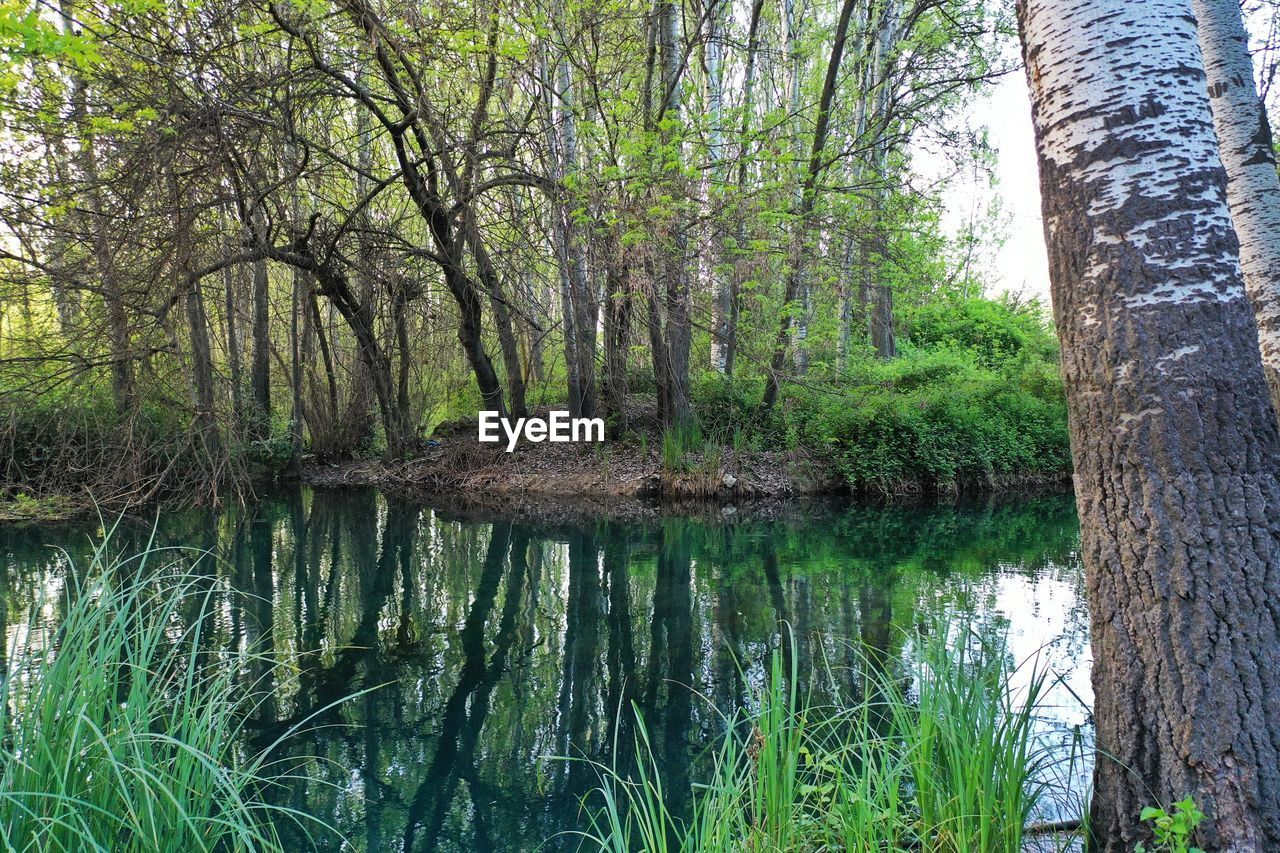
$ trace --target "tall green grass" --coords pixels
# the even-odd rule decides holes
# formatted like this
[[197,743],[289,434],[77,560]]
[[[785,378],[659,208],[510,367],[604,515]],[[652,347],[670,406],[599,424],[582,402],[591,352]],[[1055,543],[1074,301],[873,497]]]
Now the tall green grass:
[[[158,567],[162,552],[151,549],[128,559],[109,558],[106,541],[97,546],[85,573],[69,570],[64,590],[35,603],[27,635],[18,634],[10,653],[8,676],[0,687],[0,838],[6,851],[151,851],[280,850],[271,818],[311,819],[266,801],[275,775],[267,765],[269,750],[246,756],[241,739],[243,720],[259,697],[240,677],[253,653],[218,654],[209,650],[206,638],[215,619],[209,578],[180,568],[180,560]],[[55,621],[41,618],[60,606],[65,608]]]
[[797,692],[798,673],[775,652],[754,712],[731,721],[711,761],[710,781],[698,787],[692,815],[683,819],[668,808],[667,789],[642,719],[637,722],[635,772],[624,775],[614,767],[596,765],[602,783],[588,798],[588,828],[581,833],[584,847],[617,853],[628,851],[924,851],[928,853],[1016,853],[1022,849],[1024,828],[1045,793],[1044,772],[1054,755],[1036,739],[1035,717],[1046,686],[1045,671],[1034,666],[1012,687],[1015,670],[1002,643],[982,638],[965,626],[949,631],[942,626],[916,643],[906,671],[890,672],[866,655],[861,698],[840,709],[810,707]]

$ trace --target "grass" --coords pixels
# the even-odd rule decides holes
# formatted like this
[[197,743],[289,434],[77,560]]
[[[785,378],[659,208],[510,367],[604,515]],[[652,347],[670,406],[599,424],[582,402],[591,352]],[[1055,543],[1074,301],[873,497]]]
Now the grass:
[[[205,640],[214,618],[209,577],[181,570],[179,561],[156,567],[163,552],[151,549],[128,559],[108,557],[106,540],[98,545],[83,577],[69,569],[65,592],[35,603],[26,640],[10,649],[9,675],[0,687],[0,821],[6,851],[151,851],[280,850],[272,819],[312,820],[268,801],[275,774],[267,759],[272,747],[249,756],[241,745],[242,723],[256,698],[240,677],[253,653],[220,654],[210,650]],[[44,627],[40,614],[64,607],[55,625]]]
[[588,827],[581,834],[584,848],[619,853],[626,851],[924,851],[930,853],[1015,853],[1023,848],[1024,828],[1047,791],[1042,778],[1055,755],[1037,740],[1034,721],[1047,682],[1044,671],[1033,666],[1017,691],[1009,685],[1015,670],[1002,646],[964,627],[933,632],[914,647],[909,673],[894,675],[866,656],[861,699],[842,709],[809,707],[797,693],[797,672],[776,651],[754,711],[742,719],[728,720],[727,733],[715,749],[709,783],[697,787],[693,813],[685,818],[670,812],[663,776],[642,719],[637,720],[635,771],[625,776],[615,768],[596,764],[601,784],[588,798]]

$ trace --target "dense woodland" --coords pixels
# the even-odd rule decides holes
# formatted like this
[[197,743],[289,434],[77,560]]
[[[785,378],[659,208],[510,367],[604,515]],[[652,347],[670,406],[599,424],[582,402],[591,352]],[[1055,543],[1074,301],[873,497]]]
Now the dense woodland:
[[100,501],[207,495],[250,474],[296,467],[306,452],[325,462],[368,452],[410,457],[438,424],[491,408],[517,416],[547,404],[606,418],[613,438],[690,427],[719,442],[831,449],[852,487],[891,490],[904,483],[949,486],[1064,474],[1070,464],[1055,347],[1043,307],[1027,300],[984,301],[983,260],[1000,235],[999,207],[976,207],[958,227],[944,228],[943,188],[952,180],[987,182],[993,155],[968,113],[991,82],[1014,69],[1011,9],[979,0],[848,0],[426,3],[68,2],[6,14],[0,268],[0,387],[8,498],[91,490]]
[[[49,3],[0,2],[0,230],[0,499],[38,504],[65,496],[128,507],[156,498],[214,499],[222,487],[359,455],[397,460],[464,445],[467,419],[483,408],[517,416],[551,405],[606,419],[615,447],[716,459],[707,446],[810,455],[858,490],[951,489],[1073,476],[1089,615],[1095,761],[1086,848],[1121,853],[1158,839],[1165,849],[1280,850],[1280,178],[1265,106],[1276,78],[1277,15],[1233,0],[1016,0],[1016,10],[975,0],[653,0],[455,5],[371,0]],[[945,202],[949,182],[987,180],[993,155],[972,110],[994,80],[1022,71],[1030,97],[1054,315],[1019,297],[990,298],[984,269],[1004,227],[997,208],[976,207],[958,229]],[[94,688],[79,706],[131,716],[147,702],[103,701],[102,663],[132,659],[129,630],[101,639],[102,606],[83,596],[80,643],[46,643],[58,671],[39,688],[52,713],[19,715],[29,744],[60,743],[40,723],[78,721],[61,682]],[[987,721],[1009,717],[972,691],[1002,673],[950,669],[915,686],[953,685]],[[482,645],[495,582],[482,581],[461,637]],[[687,598],[691,563],[684,548],[658,552],[658,570]],[[761,813],[737,808],[728,842],[751,848]],[[899,704],[911,725],[961,717],[927,710],[926,690]],[[755,719],[804,720],[780,685]],[[1183,811],[1181,847],[1162,839],[1152,806]],[[907,850],[965,846],[927,820]],[[989,792],[1000,772],[963,760],[959,777]],[[918,765],[883,791],[921,793],[932,769]],[[726,803],[767,777],[747,761]],[[483,577],[499,575],[508,546],[487,547]],[[42,750],[18,746],[7,767],[24,771]],[[991,730],[966,729],[954,742],[991,745]],[[1016,27],[1023,67],[1010,57]]]

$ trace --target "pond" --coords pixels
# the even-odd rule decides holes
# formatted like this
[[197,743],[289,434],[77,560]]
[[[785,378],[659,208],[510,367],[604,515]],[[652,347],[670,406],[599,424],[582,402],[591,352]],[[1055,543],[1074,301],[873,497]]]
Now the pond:
[[[1005,633],[1016,661],[1037,656],[1059,679],[1048,695],[1042,728],[1066,748],[1088,741],[1088,629],[1074,505],[1067,495],[923,508],[809,504],[707,509],[677,517],[648,512],[541,520],[413,504],[365,490],[295,490],[269,496],[242,510],[166,513],[153,525],[123,524],[112,543],[124,551],[154,542],[216,552],[218,603],[214,645],[267,651],[279,664],[258,666],[244,678],[270,695],[254,709],[248,731],[263,745],[299,721],[310,721],[286,746],[299,777],[272,794],[279,802],[325,819],[359,850],[513,850],[576,848],[582,798],[598,782],[591,761],[623,762],[632,749],[634,707],[644,716],[676,810],[687,811],[706,747],[722,735],[725,717],[751,704],[774,649],[792,655],[811,701],[834,702],[858,688],[859,646],[896,657],[940,615],[964,615],[983,631]],[[0,528],[5,636],[19,636],[35,601],[49,601],[99,530],[63,526]],[[291,849],[339,850],[338,837],[306,837],[286,826]],[[1054,803],[1081,796],[1088,769],[1075,762],[1053,784],[1074,787]]]

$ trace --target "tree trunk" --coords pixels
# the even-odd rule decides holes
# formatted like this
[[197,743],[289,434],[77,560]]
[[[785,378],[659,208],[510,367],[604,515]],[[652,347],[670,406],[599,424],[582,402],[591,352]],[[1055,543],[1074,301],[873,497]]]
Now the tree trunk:
[[[109,227],[109,214],[106,208],[99,175],[95,137],[90,132],[92,124],[89,112],[87,82],[83,75],[77,73],[72,76],[70,97],[73,121],[82,123],[77,159],[87,189],[89,221],[94,258],[106,315],[114,403],[118,414],[131,414],[137,405],[135,372],[131,347],[132,335],[124,300]],[[68,0],[59,0],[59,11],[64,31],[69,35],[79,36],[74,9]]]
[[[784,0],[785,53],[788,59],[789,123],[791,127],[792,169],[794,176],[794,194],[793,209],[803,209],[806,183],[801,167],[804,155],[800,129],[802,61],[799,49],[801,19],[796,8],[796,0]],[[792,245],[792,260],[799,303],[790,317],[792,342],[792,363],[795,374],[800,377],[807,373],[809,359],[807,345],[809,318],[811,304],[809,260],[815,248],[810,245],[811,228],[805,218],[795,222]]]
[[[229,265],[223,269],[223,287],[227,359],[230,374],[233,429],[238,428],[240,419],[243,415],[241,347],[237,320],[236,267]],[[224,241],[224,251],[228,254],[234,252],[229,235]],[[220,223],[226,234],[231,234],[226,218],[221,218]]]
[[1273,404],[1280,411],[1280,188],[1268,119],[1256,89],[1247,36],[1237,0],[1193,0],[1220,156],[1227,175],[1227,200],[1240,246],[1240,261],[1247,293],[1253,305],[1263,365],[1269,383]]
[[337,380],[334,360],[328,337],[328,331],[324,326],[313,288],[308,288],[305,297],[312,324],[314,326],[325,372],[326,386],[331,417],[329,422],[335,422],[342,417],[339,401]]
[[895,0],[887,0],[879,21],[874,52],[873,71],[875,75],[875,115],[878,126],[878,137],[875,141],[873,153],[875,182],[871,234],[878,260],[880,282],[871,288],[870,329],[872,344],[879,359],[888,360],[896,357],[896,340],[893,319],[893,292],[891,286],[883,282],[883,266],[888,256],[888,229],[885,220],[885,206],[889,183],[888,142],[884,139],[890,106],[889,77],[890,54],[896,25]]
[[663,336],[663,313],[654,272],[656,265],[651,257],[646,256],[644,260],[645,278],[644,291],[647,325],[655,380],[657,413],[659,422],[663,424],[671,424],[671,374],[669,362],[669,351]]
[[852,344],[853,318],[853,302],[852,295],[856,272],[853,267],[854,249],[854,238],[850,235],[845,237],[845,241],[839,273],[841,283],[840,287],[839,328],[837,347],[837,368],[842,372],[848,369]]
[[729,3],[725,0],[708,0],[715,5],[707,14],[704,54],[706,69],[708,124],[708,155],[711,166],[704,177],[705,216],[707,228],[706,276],[712,295],[712,314],[710,352],[712,369],[724,374],[726,362],[727,324],[730,313],[729,301],[731,290],[730,274],[723,262],[724,247],[723,218],[724,209],[723,68],[722,16]]
[[466,239],[476,266],[477,275],[488,295],[498,333],[505,371],[507,375],[508,397],[512,418],[521,418],[527,416],[526,388],[510,306],[502,287],[500,277],[485,247],[478,229],[469,222],[463,225]]
[[1096,850],[1129,851],[1148,834],[1139,819],[1140,808],[1192,796],[1209,817],[1199,832],[1200,847],[1215,850],[1280,850],[1280,435],[1267,395],[1251,310],[1245,295],[1207,99],[1190,0],[1018,0],[1018,16],[1033,110],[1055,315],[1061,343],[1091,626],[1097,753],[1090,825]]
[[252,341],[250,388],[251,410],[249,421],[249,434],[258,440],[269,437],[271,425],[269,295],[269,279],[267,261],[259,260],[254,263],[253,276],[251,337]]
[[165,169],[175,223],[173,235],[175,296],[185,302],[191,361],[191,386],[196,434],[212,482],[216,482],[222,454],[215,403],[214,370],[208,320],[203,300],[200,279],[193,274],[192,255],[193,249],[192,228],[195,216],[186,203],[187,199],[171,167]]
[[608,262],[606,268],[607,287],[605,325],[605,372],[604,395],[608,412],[614,419],[614,429],[620,434],[626,430],[627,357],[630,340],[630,328],[632,308],[632,295],[630,291],[630,266],[624,261],[615,257]]
[[[686,266],[686,219],[677,212],[672,218],[668,243],[664,246],[660,264],[666,313],[665,330],[668,402],[665,424],[683,423],[691,417],[689,374],[692,327],[689,282]],[[682,105],[680,79],[681,75],[680,36],[680,0],[664,0],[659,10],[658,45],[661,67],[660,84],[666,98],[662,112],[662,145],[675,148],[675,161],[680,161],[681,138],[673,129],[680,121]]]
[[291,454],[289,465],[289,472],[295,475],[300,472],[301,461],[304,445],[303,423],[304,417],[303,388],[303,354],[301,350],[300,321],[303,308],[303,289],[305,285],[305,275],[302,270],[294,269],[290,302],[290,360],[291,411],[290,422]]
[[[740,205],[747,194],[748,166],[750,162],[750,147],[749,134],[753,121],[756,71],[759,48],[759,30],[763,9],[763,0],[753,0],[748,27],[747,49],[743,81],[743,101],[739,135],[741,146],[737,167],[737,198]],[[724,344],[724,373],[732,377],[737,348],[737,322],[740,308],[739,293],[742,277],[740,265],[746,257],[744,250],[747,240],[746,224],[748,218],[743,211],[739,211],[736,232],[735,260],[730,269],[731,279],[727,293],[719,296],[717,300],[723,300],[727,318],[720,336]]]
[[217,465],[222,455],[216,413],[212,355],[206,314],[199,280],[192,276],[186,284],[185,302],[191,345],[193,387],[196,412],[196,423],[205,456],[212,469]]
[[[823,156],[830,124],[830,115],[855,0],[843,0],[819,101],[817,116],[807,169],[796,214],[797,239],[793,245],[799,250],[807,237],[808,223],[816,202],[817,182],[824,169]],[[805,284],[807,271],[804,251],[796,251],[785,288],[781,319],[767,376],[762,408],[771,409],[776,402],[780,387],[781,375],[785,364],[788,333],[792,325],[792,312]]]
[[386,436],[388,456],[401,459],[412,451],[415,437],[411,422],[393,376],[391,360],[378,340],[371,308],[353,291],[345,274],[330,261],[321,261],[314,256],[308,246],[303,245],[295,251],[278,252],[272,256],[278,260],[299,268],[314,277],[318,292],[325,296],[343,317],[356,340],[360,359],[371,382]]

